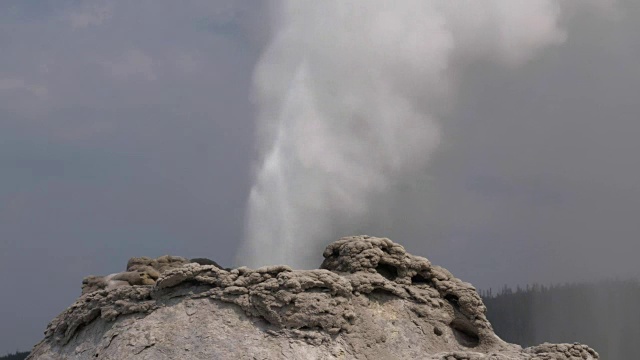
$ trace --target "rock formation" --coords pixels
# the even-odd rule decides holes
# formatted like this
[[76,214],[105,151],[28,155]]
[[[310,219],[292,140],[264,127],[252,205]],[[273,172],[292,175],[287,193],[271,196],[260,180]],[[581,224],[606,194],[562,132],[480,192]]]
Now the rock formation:
[[579,344],[545,344],[525,349],[503,341],[495,335],[485,315],[486,309],[473,286],[458,279],[445,269],[431,264],[427,259],[408,254],[403,247],[387,239],[364,236],[342,238],[326,248],[321,268],[316,270],[295,270],[283,265],[251,269],[247,268],[223,269],[205,259],[191,262],[180,257],[136,258],[129,261],[126,272],[105,277],[90,277],[83,280],[83,296],[48,325],[44,340],[37,344],[28,359],[388,359],[492,360],[517,359],[540,360],[594,360],[599,358],[594,350]]
[[103,289],[110,290],[119,287],[141,285],[154,285],[161,274],[167,270],[179,267],[191,262],[208,261],[214,264],[216,263],[207,259],[195,259],[190,261],[182,257],[172,256],[162,256],[156,259],[152,259],[147,257],[132,258],[128,261],[127,268],[125,272],[111,274],[106,276],[89,276],[84,278],[82,282],[82,295]]

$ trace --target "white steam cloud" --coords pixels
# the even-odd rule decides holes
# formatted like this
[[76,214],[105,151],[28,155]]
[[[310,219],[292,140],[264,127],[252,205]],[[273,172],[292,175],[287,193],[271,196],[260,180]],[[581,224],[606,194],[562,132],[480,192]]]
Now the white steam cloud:
[[400,1],[290,0],[274,3],[275,27],[271,42],[256,67],[254,89],[259,112],[258,116],[260,160],[249,199],[245,240],[237,261],[251,266],[284,263],[301,268],[316,266],[318,245],[331,240],[337,222],[351,221],[355,224],[367,217],[369,205],[395,183],[425,169],[434,151],[441,141],[438,118],[455,99],[455,78],[467,64],[477,61],[492,61],[505,66],[517,66],[529,60],[541,49],[564,41],[566,33],[559,27],[560,8],[555,0],[468,0],[446,1],[406,0]]

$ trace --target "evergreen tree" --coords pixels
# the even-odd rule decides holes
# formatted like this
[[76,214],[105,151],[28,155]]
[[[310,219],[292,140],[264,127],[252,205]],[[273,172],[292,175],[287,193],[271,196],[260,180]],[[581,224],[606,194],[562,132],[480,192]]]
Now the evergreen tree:
[[640,284],[636,281],[609,280],[590,284],[572,284],[545,286],[537,284],[523,288],[517,287],[515,291],[506,286],[495,295],[490,291],[480,292],[488,309],[487,315],[497,335],[506,341],[519,344],[523,346],[529,346],[546,342],[579,342],[589,345],[599,352],[602,359],[632,359],[637,357],[635,343],[640,337],[640,309],[637,305],[640,301]]
[[17,351],[13,354],[8,354],[4,356],[0,356],[0,360],[24,360],[29,354],[29,352],[19,352]]

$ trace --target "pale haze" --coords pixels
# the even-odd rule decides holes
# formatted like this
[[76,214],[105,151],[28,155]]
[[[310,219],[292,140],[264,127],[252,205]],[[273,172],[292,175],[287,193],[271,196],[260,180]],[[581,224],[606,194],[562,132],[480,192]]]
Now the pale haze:
[[286,262],[298,267],[313,266],[313,255],[329,233],[372,218],[370,209],[378,199],[388,198],[394,185],[421,184],[415,177],[428,168],[429,161],[441,142],[441,117],[454,106],[457,90],[456,77],[470,64],[485,60],[509,67],[520,67],[543,48],[563,43],[566,37],[559,24],[561,7],[554,1],[526,1],[452,2],[409,0],[393,3],[386,1],[347,2],[341,1],[292,1],[279,2],[274,8],[276,23],[271,42],[256,67],[254,84],[257,95],[259,138],[266,148],[260,148],[261,164],[250,194],[247,220],[247,237],[238,260],[254,265]]
[[283,263],[310,268],[320,265],[319,250],[342,235],[365,234],[388,237],[483,289],[536,282],[545,284],[611,278],[639,278],[640,150],[640,24],[640,6],[634,1],[486,1],[315,2],[295,1],[5,1],[0,2],[0,283],[0,354],[28,349],[41,339],[47,323],[79,296],[82,276],[123,271],[128,257],[171,255],[211,258],[225,266]]

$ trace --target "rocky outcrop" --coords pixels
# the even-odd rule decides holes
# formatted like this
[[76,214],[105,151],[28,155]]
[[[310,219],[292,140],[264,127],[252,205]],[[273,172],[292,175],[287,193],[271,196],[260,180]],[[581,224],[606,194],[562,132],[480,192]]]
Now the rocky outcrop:
[[44,340],[35,346],[29,359],[413,359],[471,360],[526,359],[532,360],[598,359],[597,353],[582,344],[547,344],[525,349],[503,341],[495,335],[485,315],[486,309],[473,286],[456,278],[445,269],[431,264],[427,259],[408,254],[403,247],[387,239],[359,236],[340,239],[327,247],[321,268],[316,270],[293,270],[286,266],[227,269],[202,261],[177,260],[165,262],[158,259],[138,258],[129,262],[126,273],[136,272],[143,275],[145,283],[130,275],[133,281],[112,278],[108,280],[127,281],[115,287],[83,285],[83,295],[70,307],[52,321],[46,329]]
[[84,278],[82,282],[82,295],[104,289],[109,290],[121,287],[126,287],[140,285],[154,285],[161,274],[168,270],[180,267],[188,263],[202,261],[207,261],[215,263],[207,259],[195,259],[190,261],[182,257],[166,255],[155,259],[144,257],[139,257],[131,258],[128,262],[126,271],[105,276],[89,276]]

